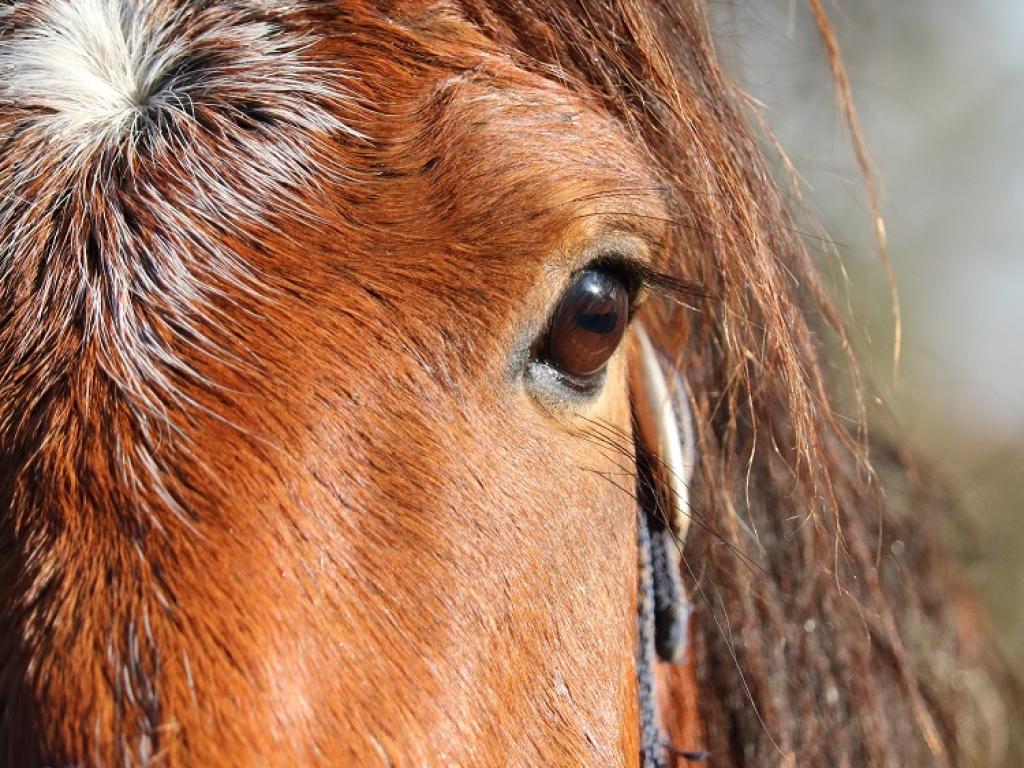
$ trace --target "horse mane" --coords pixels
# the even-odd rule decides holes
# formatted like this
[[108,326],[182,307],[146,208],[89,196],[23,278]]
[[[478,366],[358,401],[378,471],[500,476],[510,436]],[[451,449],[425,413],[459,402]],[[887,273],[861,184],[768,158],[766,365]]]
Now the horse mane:
[[[688,306],[665,303],[652,321],[654,336],[687,376],[700,453],[685,562],[697,614],[695,649],[702,719],[715,765],[988,765],[1000,759],[1008,723],[1020,713],[1020,691],[998,654],[984,637],[984,624],[955,564],[937,538],[956,501],[899,444],[881,437],[868,438],[864,391],[841,312],[836,309],[763,157],[748,101],[718,67],[702,5],[694,2],[519,0],[512,3],[462,0],[467,14],[518,62],[591,94],[633,132],[660,170],[677,226],[662,269],[700,284],[707,296]],[[831,54],[837,50],[819,4],[811,3]],[[842,101],[849,98],[840,61],[831,61]],[[846,365],[829,362],[832,349],[844,350]],[[899,556],[886,554],[892,542],[900,542]],[[844,389],[836,379],[845,369],[849,378]]]

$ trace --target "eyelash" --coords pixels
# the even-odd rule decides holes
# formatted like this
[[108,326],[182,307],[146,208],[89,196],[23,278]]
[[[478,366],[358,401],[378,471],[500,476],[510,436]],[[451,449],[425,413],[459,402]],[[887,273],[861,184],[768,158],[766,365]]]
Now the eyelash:
[[681,304],[686,304],[688,300],[712,298],[712,294],[701,285],[688,279],[661,272],[642,265],[634,265],[634,269],[638,269],[642,286],[652,293]]
[[[713,298],[712,294],[700,284],[685,278],[659,271],[636,261],[613,253],[598,258],[585,265],[579,272],[591,269],[603,269],[615,273],[629,289],[631,301],[631,317],[646,300],[645,294],[655,295],[686,306],[693,300]],[[571,283],[579,273],[577,273],[567,282]],[[641,302],[635,301],[641,296]]]

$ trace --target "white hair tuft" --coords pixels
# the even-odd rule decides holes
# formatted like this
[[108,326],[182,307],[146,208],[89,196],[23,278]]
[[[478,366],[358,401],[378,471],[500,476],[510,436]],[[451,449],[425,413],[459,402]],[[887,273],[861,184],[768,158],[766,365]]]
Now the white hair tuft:
[[73,135],[80,141],[108,136],[123,128],[142,110],[167,71],[183,52],[182,45],[163,39],[169,19],[159,19],[139,5],[118,0],[55,0],[40,5],[32,23],[0,39],[0,90],[3,102],[44,110],[49,127],[64,136]]

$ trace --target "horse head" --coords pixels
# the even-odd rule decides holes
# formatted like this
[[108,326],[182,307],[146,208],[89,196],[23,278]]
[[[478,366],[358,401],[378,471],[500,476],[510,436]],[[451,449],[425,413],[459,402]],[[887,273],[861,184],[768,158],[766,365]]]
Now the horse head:
[[[642,724],[657,693],[664,738],[683,751],[711,745],[725,766],[801,754],[879,756],[909,732],[902,754],[942,754],[954,726],[911,676],[872,570],[870,506],[879,502],[860,443],[831,408],[807,307],[830,308],[761,157],[735,90],[717,67],[701,9],[692,3],[427,1],[137,3],[126,0],[22,0],[0,9],[0,572],[0,760],[6,765],[636,765],[647,745]],[[638,529],[651,524],[648,540],[694,596],[709,582],[721,593],[698,605],[691,631],[678,603],[659,649],[674,665],[638,652]],[[815,702],[793,661],[831,698],[820,729],[798,720]],[[858,707],[911,713],[896,725],[871,717],[831,728]],[[875,677],[870,645],[882,643],[895,661]],[[835,645],[803,629],[824,610]],[[638,697],[638,672],[650,663],[651,691]],[[855,598],[840,599],[833,585],[853,578]],[[841,524],[851,544],[832,559]],[[680,572],[680,533],[692,518]],[[743,631],[721,626],[719,608]]]

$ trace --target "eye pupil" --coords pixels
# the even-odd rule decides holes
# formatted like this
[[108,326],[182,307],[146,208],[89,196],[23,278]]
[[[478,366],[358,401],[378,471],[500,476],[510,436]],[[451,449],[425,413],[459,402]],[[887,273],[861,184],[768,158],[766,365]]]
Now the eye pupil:
[[587,377],[598,373],[613,355],[624,334],[629,312],[629,293],[620,279],[603,270],[589,269],[582,273],[563,295],[553,313],[549,332],[547,350],[549,362],[563,372],[575,377]]
[[611,333],[615,328],[618,322],[618,313],[613,311],[599,313],[581,313],[577,316],[576,321],[577,325],[580,329],[600,334],[604,334]]

